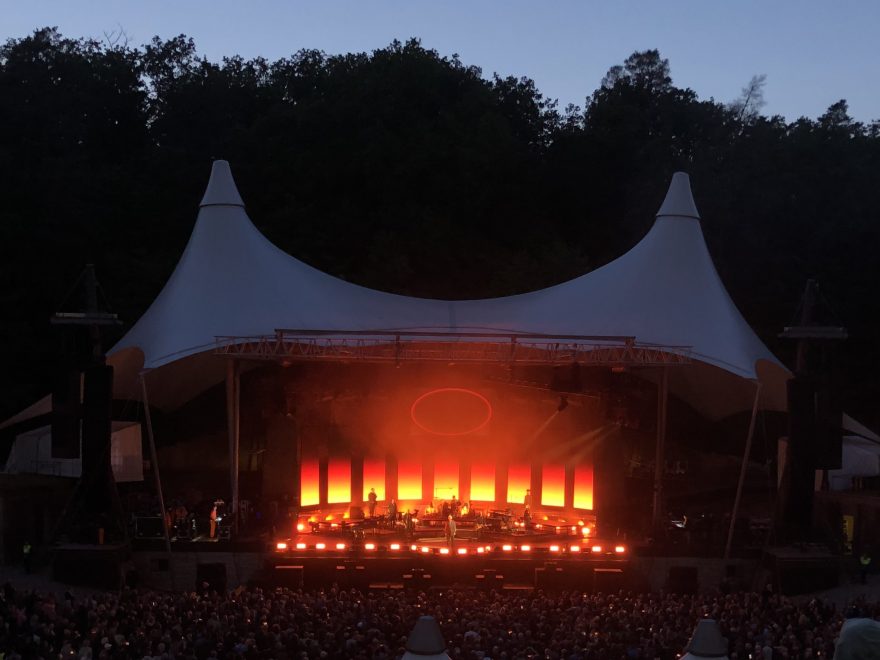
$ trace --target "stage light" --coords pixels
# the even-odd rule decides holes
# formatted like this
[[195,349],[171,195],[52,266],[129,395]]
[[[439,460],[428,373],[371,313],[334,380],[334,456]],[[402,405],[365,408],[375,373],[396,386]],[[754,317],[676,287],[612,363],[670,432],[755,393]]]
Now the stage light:
[[483,554],[485,551],[485,549],[481,546],[477,548],[477,553],[479,554]]
[[591,529],[588,527],[583,527],[582,530],[582,535],[585,537],[589,536],[591,532]]
[[364,548],[366,550],[375,550],[377,546],[373,543],[365,543]]
[[531,550],[531,546],[529,545],[521,545],[520,548],[521,551],[526,552],[530,552]]
[[333,514],[329,514],[325,517],[325,521],[330,521],[334,520],[334,516]]
[[390,545],[390,549],[393,551],[399,551],[401,547],[399,543],[393,543]]
[[467,550],[466,548],[460,548],[457,550],[457,554],[462,555],[466,555],[468,551]]
[[571,553],[579,553],[581,549],[580,546],[576,545],[572,545],[569,549]]
[[577,527],[575,526],[571,526],[570,530],[571,532],[575,532],[577,531]]
[[316,543],[315,548],[317,550],[323,550],[326,548],[326,544],[324,543]]
[[617,545],[614,549],[616,554],[621,554],[625,552],[625,547],[621,545]]
[[583,520],[579,520],[578,523],[579,526],[583,527],[585,524]]
[[339,527],[338,523],[331,523],[330,527],[333,528],[337,528]]
[[449,553],[449,548],[442,547],[439,551],[441,555],[448,555]]
[[296,544],[296,549],[301,550],[303,550],[307,548],[306,543],[300,542]]
[[512,545],[506,544],[505,543],[502,547],[502,550],[505,552],[509,552],[513,550]]
[[417,545],[411,545],[411,551],[417,551],[418,548]]
[[297,531],[304,531],[305,527],[306,526],[302,523],[298,523],[296,526]]
[[559,552],[560,550],[560,546],[558,545],[551,545],[549,548],[550,552]]
[[424,553],[428,553],[430,552],[430,548],[426,546],[422,546],[421,548],[421,552]]
[[344,550],[346,547],[345,543],[337,543],[335,547],[336,547],[337,550]]
[[600,545],[593,545],[591,549],[593,553],[600,553],[603,551],[603,547]]
[[276,549],[279,550],[285,550],[289,547],[288,546],[286,542],[277,542],[276,545]]

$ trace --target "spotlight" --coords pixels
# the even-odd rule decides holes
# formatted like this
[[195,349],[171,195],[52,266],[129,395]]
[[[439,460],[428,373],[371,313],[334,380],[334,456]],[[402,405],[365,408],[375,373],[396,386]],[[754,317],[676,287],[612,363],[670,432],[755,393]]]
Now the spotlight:
[[371,543],[365,543],[364,548],[366,550],[373,550],[377,549],[375,543],[369,542]]
[[571,553],[579,553],[581,549],[580,546],[576,545],[572,545],[569,549]]
[[421,552],[426,554],[430,552],[430,548],[426,546],[422,546],[421,548]]
[[591,549],[593,553],[600,553],[603,551],[603,547],[600,545],[593,545]]
[[521,545],[520,548],[521,551],[526,552],[530,552],[531,550],[531,546],[529,545]]
[[393,543],[390,545],[390,549],[393,551],[399,551],[401,547],[399,543]]
[[297,531],[304,531],[305,527],[306,526],[302,523],[297,523],[296,527]]
[[413,544],[412,546],[411,544],[411,551],[417,551],[418,547],[418,546]]
[[616,545],[614,549],[616,554],[621,554],[625,552],[625,547],[622,545]]
[[466,548],[460,548],[457,550],[457,554],[462,555],[466,555],[468,551],[467,550]]
[[296,545],[296,549],[301,550],[303,550],[307,548],[306,543],[300,542],[299,541]]
[[442,547],[439,551],[441,555],[448,555],[449,553],[449,548]]
[[559,552],[560,550],[560,546],[558,545],[551,545],[549,548],[550,552]]
[[480,546],[476,550],[478,554],[483,554],[485,551],[484,547]]
[[288,544],[285,542],[277,542],[276,545],[276,549],[280,551],[282,550],[286,550],[288,548]]
[[502,550],[505,552],[509,552],[513,550],[512,545],[506,544],[505,543],[502,547]]
[[591,532],[590,528],[588,527],[583,527],[582,530],[582,535],[585,537],[589,536]]
[[337,550],[345,550],[346,546],[345,543],[337,543],[335,547],[336,547]]
[[319,550],[323,550],[326,548],[326,544],[324,543],[316,543],[315,548],[315,549]]

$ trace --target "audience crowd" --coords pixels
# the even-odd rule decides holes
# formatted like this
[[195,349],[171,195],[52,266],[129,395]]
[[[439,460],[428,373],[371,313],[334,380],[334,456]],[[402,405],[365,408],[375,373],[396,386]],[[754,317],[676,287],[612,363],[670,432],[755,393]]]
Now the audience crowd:
[[[457,589],[426,592],[361,592],[336,588],[314,591],[250,588],[224,593],[166,593],[136,590],[75,596],[69,592],[61,596],[17,590],[7,584],[0,593],[0,660],[40,658],[151,658],[156,660],[226,658],[263,659],[354,658],[391,660],[403,656],[407,635],[420,615],[433,615],[440,624],[451,658],[511,659],[542,658],[565,660],[595,659],[676,658],[684,651],[698,618],[716,618],[729,642],[730,658],[759,660],[830,658],[845,615],[831,603],[816,599],[800,602],[769,592],[705,595],[560,593],[505,593]],[[880,603],[857,602],[861,616],[880,617]]]

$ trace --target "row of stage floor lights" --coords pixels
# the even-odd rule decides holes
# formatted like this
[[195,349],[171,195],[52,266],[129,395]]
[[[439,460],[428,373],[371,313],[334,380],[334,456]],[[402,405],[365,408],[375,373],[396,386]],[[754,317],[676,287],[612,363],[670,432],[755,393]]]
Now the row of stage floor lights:
[[394,554],[407,552],[426,555],[455,555],[460,556],[517,553],[521,554],[544,553],[552,555],[587,556],[608,556],[621,557],[627,554],[627,548],[621,544],[607,545],[596,544],[583,546],[574,544],[566,545],[552,544],[546,547],[534,548],[529,544],[491,544],[468,547],[453,548],[404,543],[391,543],[386,546],[371,542],[367,542],[360,545],[341,542],[331,543],[320,542],[314,543],[278,541],[275,545],[276,553],[308,552],[313,551],[317,553],[352,553],[362,550],[363,554],[374,553]]

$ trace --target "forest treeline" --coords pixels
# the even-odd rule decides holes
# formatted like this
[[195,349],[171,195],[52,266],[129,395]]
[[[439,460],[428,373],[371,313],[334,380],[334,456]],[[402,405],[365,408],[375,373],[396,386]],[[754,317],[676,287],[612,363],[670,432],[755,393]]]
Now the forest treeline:
[[636,53],[610,70],[582,107],[559,108],[527,78],[494,76],[410,40],[368,53],[333,55],[306,49],[278,61],[230,57],[214,63],[199,55],[192,40],[182,36],[141,46],[67,38],[48,27],[0,46],[0,352],[0,417],[8,416],[47,391],[60,344],[49,324],[85,263],[94,263],[109,304],[129,327],[145,310],[169,276],[188,239],[213,158],[228,158],[254,223],[280,248],[324,271],[362,285],[405,294],[445,298],[498,296],[535,289],[583,274],[624,253],[648,230],[674,170],[689,171],[710,251],[733,300],[767,344],[788,362],[792,353],[776,336],[792,320],[807,277],[817,278],[840,323],[851,330],[843,355],[845,408],[871,424],[878,424],[880,285],[880,124],[853,121],[842,99],[819,118],[790,121],[760,114],[760,78],[734,102],[707,101],[673,83],[668,62],[655,50]]

